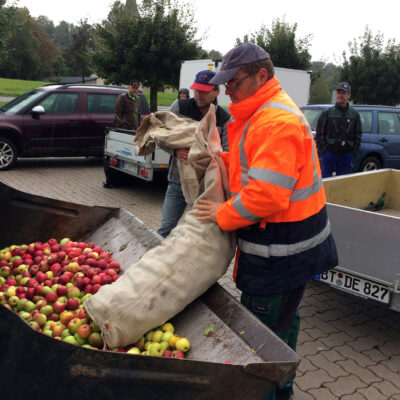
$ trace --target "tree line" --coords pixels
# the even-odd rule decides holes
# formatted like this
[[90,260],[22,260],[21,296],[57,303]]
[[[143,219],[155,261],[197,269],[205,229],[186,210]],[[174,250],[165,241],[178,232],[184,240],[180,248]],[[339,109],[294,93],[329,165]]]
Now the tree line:
[[[84,77],[94,72],[111,84],[126,84],[134,76],[150,89],[150,107],[156,109],[158,91],[162,91],[167,86],[178,87],[181,61],[185,60],[210,58],[221,59],[223,55],[217,50],[206,51],[200,46],[204,37],[199,37],[192,3],[181,0],[143,0],[139,7],[131,0],[124,4],[119,1],[114,2],[106,19],[99,24],[89,24],[87,19],[81,19],[77,26],[62,20],[57,26],[46,16],[32,17],[27,9],[5,4],[8,0],[0,0],[0,25],[3,33],[0,39],[0,77],[27,79],[31,80],[49,77],[54,81],[65,75]],[[312,36],[299,37],[296,24],[290,24],[283,18],[275,18],[269,26],[263,25],[258,29],[233,42],[232,46],[247,42],[256,43],[268,51],[275,66],[312,71],[312,83],[309,103],[329,103],[334,89],[339,81],[348,81],[352,87],[352,99],[356,104],[400,104],[400,47],[393,38],[386,42],[382,34],[375,35],[366,27],[364,33],[357,39],[349,40],[348,49],[343,51],[341,64],[337,65],[323,61],[312,61],[310,51]]]

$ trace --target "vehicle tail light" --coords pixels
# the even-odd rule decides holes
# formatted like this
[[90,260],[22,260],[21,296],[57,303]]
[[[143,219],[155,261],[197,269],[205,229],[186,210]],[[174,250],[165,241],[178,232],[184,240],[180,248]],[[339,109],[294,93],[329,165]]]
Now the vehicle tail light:
[[148,178],[148,172],[146,168],[141,168],[140,171],[140,175],[145,178]]
[[115,167],[118,166],[118,161],[114,158],[110,158],[110,162],[109,162],[111,166]]

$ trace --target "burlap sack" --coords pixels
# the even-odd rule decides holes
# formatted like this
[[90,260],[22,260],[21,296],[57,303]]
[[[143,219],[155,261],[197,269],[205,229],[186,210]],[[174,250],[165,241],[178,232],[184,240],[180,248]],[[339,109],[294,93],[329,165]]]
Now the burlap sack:
[[[146,155],[150,154],[155,150],[156,144],[163,149],[169,152],[181,148],[190,148],[195,140],[195,134],[200,122],[187,118],[178,117],[176,114],[166,111],[160,111],[149,115],[141,124],[136,133],[135,137],[136,151],[138,155]],[[198,189],[198,182],[193,168],[176,159],[179,172],[182,190],[187,204],[191,208],[196,200]]]
[[[100,327],[106,344],[111,348],[125,346],[135,342],[147,331],[164,323],[182,310],[190,303],[203,293],[225,273],[234,255],[236,240],[234,232],[223,232],[216,223],[198,221],[193,211],[188,211],[183,220],[159,246],[150,250],[136,263],[130,266],[116,283],[104,286],[94,295],[85,301],[84,305],[89,315]],[[191,148],[189,158],[199,180],[201,193],[200,197],[219,202],[225,201],[229,195],[227,175],[224,165],[219,155],[221,145],[218,132],[215,126],[215,110],[212,106],[196,131],[196,141]]]

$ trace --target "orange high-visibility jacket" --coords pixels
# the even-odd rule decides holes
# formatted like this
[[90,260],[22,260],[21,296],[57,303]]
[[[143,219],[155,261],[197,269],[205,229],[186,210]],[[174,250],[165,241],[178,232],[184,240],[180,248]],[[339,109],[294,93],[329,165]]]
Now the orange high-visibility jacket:
[[228,124],[229,153],[221,153],[229,172],[229,181],[232,198],[220,206],[217,212],[217,223],[224,230],[233,230],[257,223],[264,225],[270,223],[301,221],[317,213],[325,206],[326,200],[321,178],[320,166],[311,130],[304,116],[285,91],[281,90],[279,81],[273,77],[252,96],[229,108],[234,121]]

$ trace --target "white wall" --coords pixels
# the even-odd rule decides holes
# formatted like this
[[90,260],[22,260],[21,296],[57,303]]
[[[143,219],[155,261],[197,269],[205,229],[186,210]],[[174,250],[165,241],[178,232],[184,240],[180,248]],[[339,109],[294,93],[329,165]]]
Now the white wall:
[[[308,104],[311,81],[310,74],[306,71],[290,69],[275,67],[275,75],[280,80],[282,88],[290,95],[293,100],[299,107]],[[182,63],[180,74],[180,88],[186,88],[190,90],[191,97],[193,97],[193,90],[189,89],[193,82],[197,73],[202,70],[207,70],[218,71],[221,64],[216,67],[214,62],[211,60],[189,60]],[[229,96],[225,95],[225,88],[222,84],[220,87],[220,94],[218,97],[218,103],[221,105],[227,106],[230,102]]]

